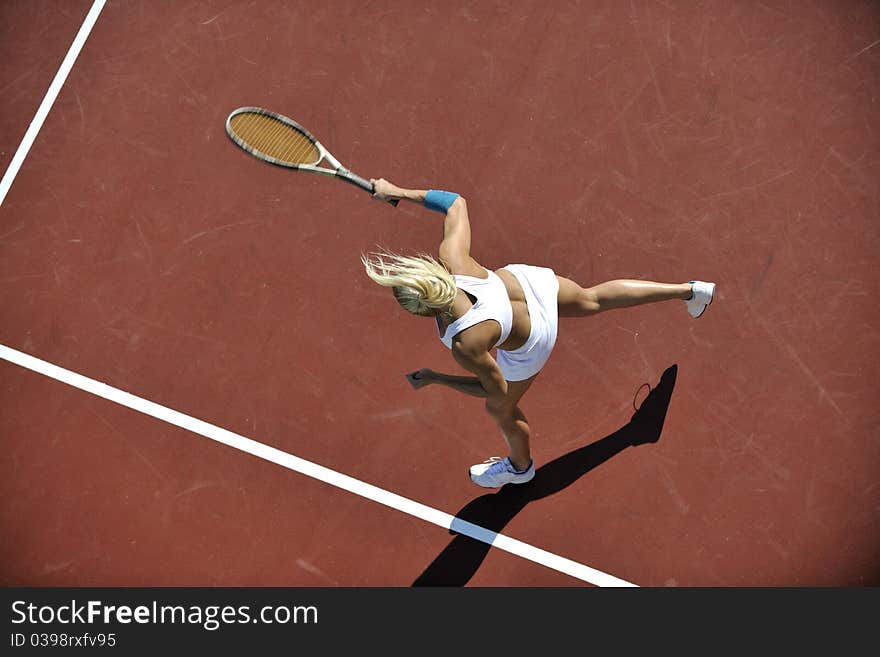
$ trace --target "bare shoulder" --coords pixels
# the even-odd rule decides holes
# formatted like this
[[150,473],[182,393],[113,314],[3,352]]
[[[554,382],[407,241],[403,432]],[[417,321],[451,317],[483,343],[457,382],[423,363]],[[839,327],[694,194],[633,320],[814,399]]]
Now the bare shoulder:
[[468,255],[458,255],[444,254],[442,248],[439,257],[440,261],[452,274],[468,276],[484,279],[488,277],[487,269],[482,266],[473,258]]

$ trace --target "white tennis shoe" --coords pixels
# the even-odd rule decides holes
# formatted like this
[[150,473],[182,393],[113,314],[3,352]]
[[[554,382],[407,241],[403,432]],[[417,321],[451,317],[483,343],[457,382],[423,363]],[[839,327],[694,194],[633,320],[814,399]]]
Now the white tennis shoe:
[[715,283],[699,281],[690,281],[692,293],[691,299],[685,300],[689,314],[694,318],[700,317],[713,300],[715,288]]
[[498,488],[508,483],[519,484],[526,483],[534,478],[535,474],[534,461],[530,462],[528,469],[522,472],[517,472],[508,457],[492,457],[483,463],[470,466],[470,477],[473,482],[482,487],[491,488]]

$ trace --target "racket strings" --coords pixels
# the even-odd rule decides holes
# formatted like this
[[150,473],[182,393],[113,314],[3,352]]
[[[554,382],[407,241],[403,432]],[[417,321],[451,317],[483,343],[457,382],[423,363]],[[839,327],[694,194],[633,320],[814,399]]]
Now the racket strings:
[[256,133],[260,138],[260,150],[271,156],[284,161],[289,161],[284,156],[283,152],[286,148],[287,142],[285,138],[285,133],[291,129],[283,123],[263,115],[254,115],[255,121],[255,129]]
[[270,150],[274,155],[275,150],[272,145],[273,141],[277,139],[277,135],[281,132],[281,126],[280,122],[272,122],[262,115],[253,114],[248,116],[252,119],[248,126],[250,135],[254,140],[254,145],[269,155]]
[[253,115],[253,123],[251,130],[261,150],[265,151],[269,154],[274,155],[278,154],[276,143],[282,130],[282,124],[279,122],[274,122],[267,118],[259,115]]
[[310,139],[293,127],[273,117],[255,112],[244,112],[232,118],[231,126],[236,136],[250,148],[279,161],[294,164],[314,164],[320,160],[320,152]]

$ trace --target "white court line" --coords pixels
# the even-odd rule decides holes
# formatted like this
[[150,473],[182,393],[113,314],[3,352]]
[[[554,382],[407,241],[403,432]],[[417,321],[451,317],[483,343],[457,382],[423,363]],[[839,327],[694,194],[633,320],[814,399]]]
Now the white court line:
[[636,585],[590,567],[455,517],[446,513],[317,464],[157,404],[0,344],[0,358],[92,394],[281,466],[436,525],[470,537],[526,559],[598,586],[615,587],[632,587]]
[[40,130],[70,71],[107,0],[95,0],[72,44],[20,144],[0,183],[0,205],[1,207],[9,190],[16,176]]
[[[0,358],[92,394],[263,459],[452,531],[462,534],[597,586],[632,587],[636,585],[590,567],[479,526],[396,494],[192,417],[162,406],[0,344]],[[106,1],[95,1],[49,89],[0,184],[0,207],[7,193]]]

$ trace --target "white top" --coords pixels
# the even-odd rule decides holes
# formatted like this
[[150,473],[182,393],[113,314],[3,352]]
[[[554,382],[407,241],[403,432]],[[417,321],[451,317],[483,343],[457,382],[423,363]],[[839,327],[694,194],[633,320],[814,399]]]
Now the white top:
[[465,275],[452,275],[457,287],[470,294],[477,299],[473,306],[463,315],[447,327],[444,333],[438,316],[437,322],[441,340],[448,348],[452,348],[452,339],[459,333],[481,322],[492,319],[501,325],[501,335],[495,345],[496,347],[507,339],[511,331],[513,317],[512,308],[505,285],[499,276],[490,270],[486,270],[489,277],[484,279]]

